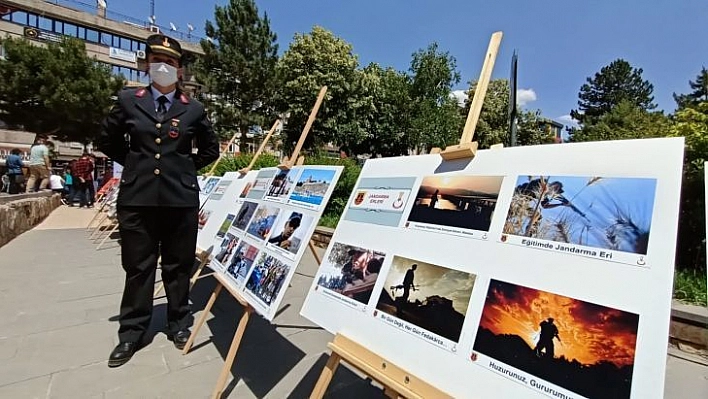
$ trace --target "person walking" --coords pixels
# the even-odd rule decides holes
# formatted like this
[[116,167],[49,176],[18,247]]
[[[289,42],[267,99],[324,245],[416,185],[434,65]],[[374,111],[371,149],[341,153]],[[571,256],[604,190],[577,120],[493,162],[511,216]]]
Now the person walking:
[[[72,182],[76,187],[76,195],[79,199],[79,206],[80,208],[84,206],[89,207],[93,206],[93,192],[93,177],[94,165],[88,153],[84,152],[81,158],[75,161],[72,168],[73,174]],[[72,206],[76,199],[74,199],[71,204]]]
[[[138,348],[151,320],[157,259],[161,256],[161,270],[167,298],[167,336],[179,350],[183,348],[191,334],[189,329],[193,322],[188,303],[190,275],[194,266],[198,225],[199,190],[196,172],[219,157],[219,144],[203,105],[185,94],[177,84],[182,75],[182,52],[180,44],[172,38],[158,34],[147,38],[146,52],[151,85],[143,88],[122,90],[118,95],[117,101],[103,122],[98,140],[99,148],[114,161],[124,166],[117,201],[117,215],[122,246],[121,258],[126,277],[120,309],[118,334],[119,343],[109,355],[108,367],[118,367],[129,361]],[[192,150],[192,142],[196,143],[197,151]]]
[[20,189],[20,184],[24,181],[24,177],[22,169],[24,165],[21,156],[20,157],[21,151],[16,148],[11,150],[10,155],[7,156],[6,161],[7,172],[9,183],[8,194],[18,194]]
[[49,151],[46,145],[46,138],[42,136],[37,136],[34,143],[31,148],[30,153],[29,169],[30,175],[27,183],[26,190],[27,193],[35,191],[37,182],[39,179],[39,190],[43,190],[47,188],[49,181],[49,172],[51,168],[51,164],[49,156]]

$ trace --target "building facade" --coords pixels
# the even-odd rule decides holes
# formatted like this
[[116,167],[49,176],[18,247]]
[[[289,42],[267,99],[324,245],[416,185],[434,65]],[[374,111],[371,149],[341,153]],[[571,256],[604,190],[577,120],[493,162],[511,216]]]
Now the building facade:
[[[196,95],[201,89],[190,70],[189,61],[196,55],[203,54],[197,37],[173,31],[168,31],[147,21],[143,21],[111,12],[95,3],[91,4],[77,0],[57,0],[53,1],[35,0],[0,0],[0,37],[23,37],[39,44],[54,41],[60,41],[63,35],[78,38],[85,42],[87,54],[100,62],[110,66],[113,72],[124,77],[128,86],[139,86],[148,84],[149,80],[146,73],[145,44],[146,38],[155,33],[162,33],[178,39],[186,55],[185,74],[183,84],[186,90]],[[0,47],[0,57],[4,53]]]

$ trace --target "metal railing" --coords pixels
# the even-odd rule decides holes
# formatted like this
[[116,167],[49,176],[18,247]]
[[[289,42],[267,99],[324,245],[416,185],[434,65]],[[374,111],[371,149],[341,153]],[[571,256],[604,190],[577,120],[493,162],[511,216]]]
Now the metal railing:
[[[137,26],[148,29],[152,26],[156,26],[164,33],[176,39],[183,41],[197,44],[201,41],[202,37],[195,35],[190,32],[186,33],[178,30],[176,31],[168,27],[156,24],[151,24],[149,21],[136,18],[123,14],[108,10],[106,10],[106,18],[121,23],[126,23],[130,25]],[[76,10],[93,14],[97,14],[97,5],[95,1],[91,3],[78,0],[43,0],[48,3],[62,6]]]

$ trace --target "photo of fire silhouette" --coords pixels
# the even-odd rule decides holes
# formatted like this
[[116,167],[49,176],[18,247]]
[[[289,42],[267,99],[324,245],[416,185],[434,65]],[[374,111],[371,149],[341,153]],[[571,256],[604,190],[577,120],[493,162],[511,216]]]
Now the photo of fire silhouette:
[[632,313],[506,282],[491,280],[474,346],[474,350],[585,397],[606,399],[630,397],[639,316]]

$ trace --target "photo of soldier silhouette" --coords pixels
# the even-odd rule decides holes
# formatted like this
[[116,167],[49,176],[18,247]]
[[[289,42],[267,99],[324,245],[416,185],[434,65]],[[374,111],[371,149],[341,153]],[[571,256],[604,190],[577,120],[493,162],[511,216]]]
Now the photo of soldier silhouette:
[[[489,286],[473,348],[472,358],[479,359],[479,353],[489,357],[501,368],[503,363],[543,380],[588,398],[630,399],[639,316],[636,314],[532,288],[492,279]],[[489,364],[487,359],[479,360],[480,366]]]
[[474,274],[403,257],[395,256],[387,273],[385,282],[375,308],[417,326],[441,337],[458,342],[476,278]]

